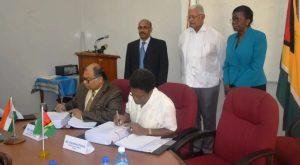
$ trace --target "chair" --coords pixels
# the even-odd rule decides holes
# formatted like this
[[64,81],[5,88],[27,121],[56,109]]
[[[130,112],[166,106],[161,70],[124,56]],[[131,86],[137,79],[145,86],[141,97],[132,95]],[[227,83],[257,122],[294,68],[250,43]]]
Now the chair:
[[12,159],[6,154],[2,152],[0,152],[0,165],[12,165]]
[[128,95],[129,97],[130,89],[129,80],[125,79],[116,79],[111,82],[111,83],[116,86],[121,90],[122,94],[122,112],[125,112],[126,104],[128,101]]
[[276,101],[267,93],[257,89],[240,87],[232,90],[227,96],[224,102],[223,110],[216,132],[208,132],[202,133],[198,132],[194,132],[177,142],[173,149],[176,153],[185,143],[207,136],[215,136],[213,153],[200,156],[185,160],[185,164],[216,164],[220,165],[231,164],[249,164],[250,162],[256,165],[259,164],[271,163],[274,153],[276,137],[278,126],[278,106]]
[[[197,110],[198,106],[197,98],[196,94],[193,89],[186,85],[177,83],[172,83],[168,82],[163,84],[158,87],[159,90],[165,94],[172,100],[174,104],[176,109],[177,129],[177,135],[174,140],[176,140],[181,138],[190,132],[192,132],[196,130],[195,126]],[[189,153],[192,149],[192,145],[188,143],[185,147],[181,149],[182,154],[181,156],[183,157]]]
[[287,164],[296,165],[296,164],[300,165],[300,156],[299,158],[300,152],[300,138],[298,137],[296,137],[295,132],[297,127],[300,127],[300,120],[296,120],[288,130],[286,136],[281,136],[277,137],[276,141],[276,145],[275,164],[277,165],[283,164]]

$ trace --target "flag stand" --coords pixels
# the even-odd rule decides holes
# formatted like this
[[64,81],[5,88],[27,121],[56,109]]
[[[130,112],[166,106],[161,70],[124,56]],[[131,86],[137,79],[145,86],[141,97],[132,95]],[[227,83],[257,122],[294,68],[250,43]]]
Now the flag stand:
[[42,150],[39,155],[40,158],[45,159],[49,154],[47,151],[43,150]]
[[[13,118],[12,122],[13,132],[11,136],[4,140],[4,144],[8,145],[12,145],[19,144],[25,142],[25,139],[17,136],[15,130],[15,119],[14,121],[15,117],[13,112],[12,114],[12,118]],[[11,105],[12,104],[12,100],[10,97],[11,101]]]
[[44,129],[44,125],[43,127],[44,119],[44,111],[46,107],[46,105],[47,104],[43,103],[41,105],[41,114],[42,118],[41,116],[42,130],[42,150],[39,155],[40,158],[45,159],[49,154],[45,149],[45,140],[44,135],[45,137],[44,132],[45,134]]
[[12,136],[4,140],[4,144],[8,145],[12,145],[19,144],[25,142],[25,139],[15,136]]

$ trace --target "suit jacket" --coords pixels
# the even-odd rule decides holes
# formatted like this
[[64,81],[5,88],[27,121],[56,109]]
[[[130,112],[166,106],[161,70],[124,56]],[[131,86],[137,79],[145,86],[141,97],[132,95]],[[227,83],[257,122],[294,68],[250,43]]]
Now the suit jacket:
[[[155,75],[156,81],[156,85],[158,86],[166,82],[167,81],[168,71],[168,60],[167,47],[165,41],[153,38],[150,38],[150,40],[147,49],[145,53],[144,64],[144,68],[149,70]],[[125,70],[124,77],[125,79],[129,79],[131,75],[135,70],[139,69],[139,47],[140,39],[138,39],[128,44],[127,48],[126,57]]]
[[85,102],[86,96],[89,90],[83,85],[85,84],[81,84],[78,89],[75,97],[65,105],[67,111],[76,108],[80,109],[83,113],[82,115],[83,119],[89,119],[95,121],[99,123],[103,123],[108,121],[112,121],[114,116],[116,113],[116,111],[121,111],[121,107],[122,99],[121,91],[117,88],[105,81],[105,82],[102,87],[98,92],[93,100],[92,104],[91,105],[91,111],[87,112],[88,111],[84,111],[85,107]]
[[263,67],[265,61],[267,46],[267,42],[265,34],[263,32],[253,29],[249,27],[242,38],[237,47],[236,48],[237,37],[237,33],[230,35],[227,42],[226,57],[225,62],[223,67],[224,73],[224,84],[229,85],[233,85],[239,87],[241,86],[250,87],[266,84],[266,78]]

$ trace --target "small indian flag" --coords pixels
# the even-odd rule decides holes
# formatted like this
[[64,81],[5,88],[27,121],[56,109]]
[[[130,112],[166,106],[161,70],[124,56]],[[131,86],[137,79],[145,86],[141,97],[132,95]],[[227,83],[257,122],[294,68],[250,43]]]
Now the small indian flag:
[[12,101],[12,100],[11,96],[7,103],[4,109],[4,110],[1,121],[0,122],[0,128],[4,130],[9,132],[13,132],[13,122],[15,122],[17,118],[17,116],[15,108]]

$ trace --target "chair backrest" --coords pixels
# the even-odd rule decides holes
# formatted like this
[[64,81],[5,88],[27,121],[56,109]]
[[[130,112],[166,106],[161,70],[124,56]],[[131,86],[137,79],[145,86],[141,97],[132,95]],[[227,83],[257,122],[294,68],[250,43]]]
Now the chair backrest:
[[122,93],[122,112],[125,112],[126,104],[128,101],[128,96],[130,92],[130,89],[129,80],[123,79],[116,79],[111,82],[111,83],[120,89]]
[[224,102],[223,110],[217,129],[214,147],[214,153],[226,160],[233,163],[250,153],[253,152],[264,149],[274,149],[275,147],[276,138],[278,126],[278,107],[277,103],[272,96],[265,92],[257,89],[243,87],[234,89],[228,94]]
[[181,133],[180,132],[188,128],[190,128],[195,127],[195,123],[197,111],[198,104],[197,103],[197,98],[196,94],[193,89],[186,85],[177,83],[164,83],[158,87],[158,89],[168,96],[173,102],[175,105],[176,111],[177,125],[178,127],[177,132]]

